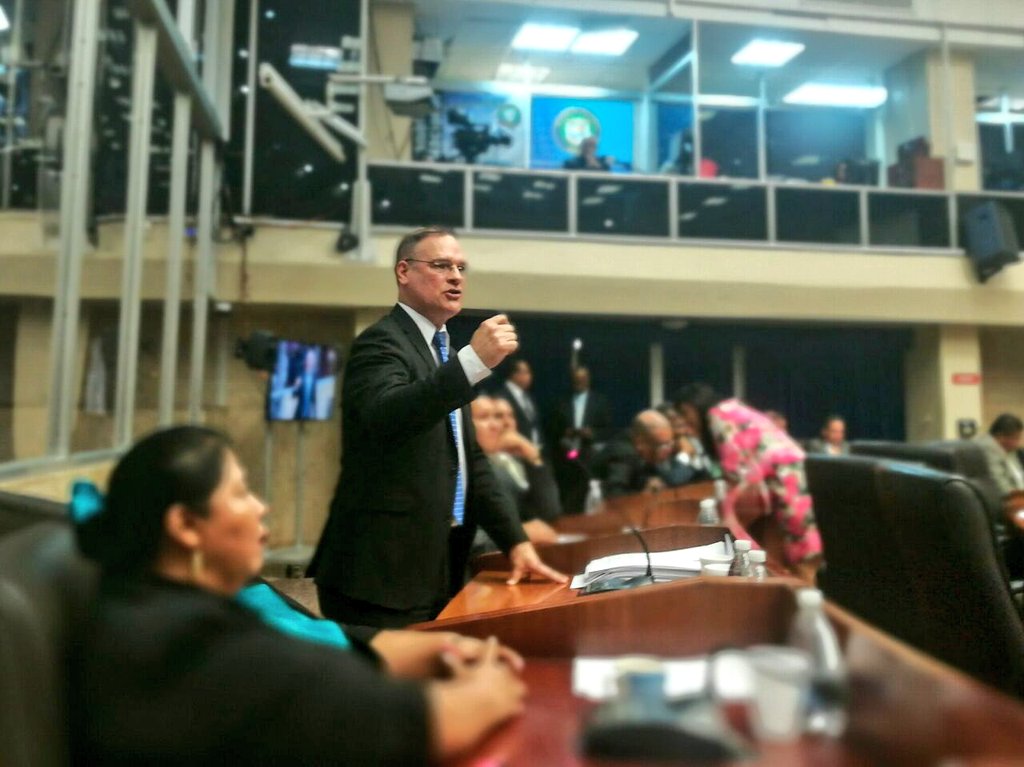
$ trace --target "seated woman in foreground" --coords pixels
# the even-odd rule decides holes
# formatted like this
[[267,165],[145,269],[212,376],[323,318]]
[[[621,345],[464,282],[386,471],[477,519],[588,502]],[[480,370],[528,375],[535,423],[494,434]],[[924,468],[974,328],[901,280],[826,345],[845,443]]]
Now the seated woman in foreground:
[[815,519],[804,470],[804,453],[796,443],[764,414],[735,398],[724,398],[706,384],[694,383],[683,387],[673,397],[675,407],[700,438],[707,453],[717,457],[730,487],[726,497],[724,511],[726,519],[742,529],[735,512],[736,501],[748,487],[758,488],[766,499],[766,510],[783,531],[785,561],[804,579],[813,581],[821,560],[822,543]]
[[525,688],[515,673],[523,661],[498,643],[449,634],[380,631],[369,643],[395,677],[439,677],[428,681],[398,680],[380,672],[371,659],[345,649],[345,634],[331,644],[288,636],[236,598],[263,563],[265,504],[249,490],[242,468],[223,434],[188,425],[157,432],[138,442],[113,469],[106,502],[75,516],[82,551],[101,565],[100,594],[72,666],[72,735],[77,764],[140,763],[414,764],[447,757],[469,747],[492,727],[521,711]]

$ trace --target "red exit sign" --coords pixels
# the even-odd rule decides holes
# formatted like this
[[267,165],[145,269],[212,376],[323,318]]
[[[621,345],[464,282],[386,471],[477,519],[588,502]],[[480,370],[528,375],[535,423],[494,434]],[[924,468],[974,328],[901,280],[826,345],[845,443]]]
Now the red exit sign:
[[952,383],[955,385],[979,385],[981,382],[981,374],[973,372],[952,373]]

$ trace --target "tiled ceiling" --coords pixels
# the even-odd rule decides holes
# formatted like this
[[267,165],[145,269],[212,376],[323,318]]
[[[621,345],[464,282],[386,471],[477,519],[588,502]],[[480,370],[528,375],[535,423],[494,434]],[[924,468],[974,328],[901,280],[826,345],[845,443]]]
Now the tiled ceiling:
[[[649,67],[692,31],[690,21],[661,14],[618,15],[598,11],[602,8],[629,8],[628,4],[609,0],[580,0],[575,4],[560,2],[557,7],[546,7],[542,1],[500,3],[477,0],[415,0],[417,34],[441,38],[447,51],[436,78],[440,83],[492,81],[500,63],[526,63],[551,69],[543,85],[593,86],[626,91],[643,91],[649,83]],[[808,47],[786,67],[763,71],[769,101],[774,102],[801,83],[812,80],[859,84],[884,84],[884,71],[901,60],[938,44],[913,40],[744,25],[704,22],[700,27],[700,90],[704,93],[757,96],[761,71],[732,64],[730,58],[741,46],[758,36],[802,42]],[[625,55],[619,58],[516,51],[511,49],[511,41],[522,22],[571,24],[586,30],[624,25],[639,31],[639,38]],[[983,50],[976,64],[978,93],[1008,92],[1024,97],[1024,53]],[[669,90],[688,90],[688,72],[675,80]],[[641,4],[651,13],[652,3]]]

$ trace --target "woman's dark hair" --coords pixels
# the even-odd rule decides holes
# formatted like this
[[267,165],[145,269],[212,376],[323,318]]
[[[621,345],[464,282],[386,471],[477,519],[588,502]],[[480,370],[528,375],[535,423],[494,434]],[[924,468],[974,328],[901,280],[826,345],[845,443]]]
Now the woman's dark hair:
[[77,526],[78,543],[84,554],[102,565],[107,572],[133,574],[148,570],[155,561],[164,533],[164,519],[168,507],[179,503],[200,516],[208,515],[208,500],[222,479],[225,457],[231,443],[225,435],[212,429],[196,426],[178,426],[154,432],[140,440],[122,457],[111,474],[103,510]]
[[708,384],[700,382],[694,382],[683,386],[674,393],[672,400],[674,407],[682,413],[682,405],[689,405],[697,411],[701,419],[701,427],[699,436],[706,452],[710,455],[717,455],[717,448],[709,426],[708,411],[725,398],[721,395]]

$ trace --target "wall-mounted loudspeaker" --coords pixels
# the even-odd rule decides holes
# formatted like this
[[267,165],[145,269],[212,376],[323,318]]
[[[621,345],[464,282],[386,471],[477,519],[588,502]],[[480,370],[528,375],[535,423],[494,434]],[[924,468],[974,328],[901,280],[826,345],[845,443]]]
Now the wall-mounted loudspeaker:
[[987,279],[1002,269],[1004,265],[1018,262],[1020,248],[1013,220],[1004,206],[995,201],[988,201],[971,207],[963,216],[966,250],[966,254],[970,258],[979,281],[984,283]]

